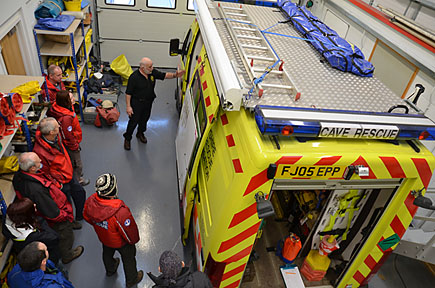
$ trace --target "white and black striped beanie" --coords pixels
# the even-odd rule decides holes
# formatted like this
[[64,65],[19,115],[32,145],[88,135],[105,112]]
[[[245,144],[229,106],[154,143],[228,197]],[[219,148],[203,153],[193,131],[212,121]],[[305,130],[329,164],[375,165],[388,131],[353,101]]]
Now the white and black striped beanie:
[[104,197],[117,196],[117,183],[115,175],[107,173],[106,174],[100,175],[97,179],[95,185],[95,189],[97,193],[100,197]]

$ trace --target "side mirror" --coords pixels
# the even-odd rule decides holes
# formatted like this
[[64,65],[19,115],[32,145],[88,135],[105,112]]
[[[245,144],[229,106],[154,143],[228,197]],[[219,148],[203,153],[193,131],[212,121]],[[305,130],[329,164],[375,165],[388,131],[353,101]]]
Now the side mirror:
[[432,200],[429,198],[423,196],[422,193],[422,192],[425,188],[423,186],[423,188],[417,191],[416,190],[412,190],[411,193],[415,198],[413,202],[413,204],[419,207],[431,210],[435,210],[435,205],[433,205]]
[[263,192],[259,192],[255,194],[256,205],[258,218],[261,219],[271,216],[275,214],[273,206],[270,200],[265,199]]
[[179,50],[179,46],[180,40],[178,39],[171,39],[170,42],[169,52],[170,56],[177,56],[181,51]]
[[419,207],[431,210],[435,210],[435,207],[432,202],[430,198],[425,197],[421,195],[417,196],[413,202],[413,204]]

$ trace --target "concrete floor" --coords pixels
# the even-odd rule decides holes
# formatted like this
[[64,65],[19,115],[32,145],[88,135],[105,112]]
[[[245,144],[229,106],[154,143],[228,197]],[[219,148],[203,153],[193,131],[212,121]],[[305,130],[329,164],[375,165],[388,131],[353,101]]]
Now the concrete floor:
[[[115,174],[118,181],[119,197],[129,206],[138,225],[141,239],[137,246],[137,267],[145,272],[152,272],[158,275],[158,260],[163,250],[173,250],[183,257],[183,249],[180,239],[181,231],[179,219],[178,189],[176,179],[175,150],[174,145],[178,114],[175,109],[174,98],[175,80],[157,81],[156,90],[158,96],[154,104],[146,135],[148,139],[148,144],[142,144],[134,136],[131,143],[132,148],[129,152],[123,149],[123,134],[126,128],[128,118],[125,112],[125,98],[123,93],[119,100],[121,115],[118,123],[112,127],[97,128],[93,125],[82,124],[83,136],[83,141],[81,145],[85,176],[91,180],[91,184],[85,187],[88,197],[94,192],[94,184],[97,177],[102,174],[108,172]],[[92,227],[84,221],[83,229],[75,232],[76,238],[75,245],[83,245],[85,249],[84,254],[67,266],[69,272],[69,276],[75,287],[111,288],[120,287],[125,287],[125,280],[121,264],[118,269],[118,273],[111,277],[106,277],[102,259],[102,247]],[[146,274],[138,287],[152,287],[151,282]]]
[[[119,100],[121,115],[119,122],[113,127],[96,128],[94,125],[82,124],[83,133],[82,152],[85,176],[91,179],[91,184],[85,187],[88,196],[94,193],[93,184],[99,175],[107,172],[114,173],[118,180],[119,196],[130,208],[139,227],[141,239],[137,245],[137,257],[138,269],[158,274],[158,258],[163,251],[172,249],[180,255],[184,255],[186,264],[191,262],[191,249],[183,249],[180,239],[181,234],[177,183],[176,179],[175,148],[174,144],[177,127],[178,115],[175,108],[174,93],[176,80],[157,81],[156,90],[157,98],[154,103],[152,114],[146,134],[149,143],[143,144],[133,137],[131,151],[124,151],[123,146],[123,135],[127,124],[124,93]],[[114,288],[125,287],[125,280],[121,264],[118,269],[118,273],[111,277],[106,277],[102,259],[102,248],[92,227],[84,222],[83,229],[75,232],[76,238],[75,245],[83,245],[85,250],[83,255],[66,266],[69,271],[69,277],[76,288]],[[434,287],[429,283],[434,283],[435,278],[426,268],[423,263],[397,255],[396,268],[406,282],[407,288],[420,287]],[[402,283],[394,266],[394,253],[368,285],[374,288],[406,288]],[[143,281],[137,287],[152,287],[152,283],[145,274]]]

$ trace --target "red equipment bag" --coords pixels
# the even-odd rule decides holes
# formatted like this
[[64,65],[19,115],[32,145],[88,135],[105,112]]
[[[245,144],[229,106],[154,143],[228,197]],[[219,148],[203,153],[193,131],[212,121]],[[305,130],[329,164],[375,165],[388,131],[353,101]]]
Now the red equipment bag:
[[120,116],[120,113],[116,107],[108,108],[104,108],[100,106],[99,107],[95,107],[98,113],[96,118],[94,124],[97,127],[102,127],[101,118],[102,120],[103,118],[107,125],[111,126],[112,125],[117,122]]

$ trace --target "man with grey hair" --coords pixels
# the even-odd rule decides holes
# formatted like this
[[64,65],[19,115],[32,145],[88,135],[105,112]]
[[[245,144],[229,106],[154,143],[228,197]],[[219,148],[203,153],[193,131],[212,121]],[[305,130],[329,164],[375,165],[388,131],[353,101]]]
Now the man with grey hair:
[[153,63],[151,59],[145,57],[140,60],[139,69],[133,72],[129,77],[126,92],[126,112],[129,116],[129,120],[126,131],[123,135],[125,139],[124,144],[124,149],[129,150],[131,149],[131,143],[132,135],[137,125],[138,127],[136,137],[143,143],[147,143],[147,139],[144,134],[147,128],[147,123],[150,117],[152,105],[156,95],[154,90],[156,79],[160,80],[178,78],[184,75],[185,71],[168,72],[164,73],[153,68]]
[[74,239],[73,228],[82,228],[73,225],[74,218],[71,204],[67,199],[65,195],[60,189],[57,182],[51,181],[44,172],[41,171],[41,160],[37,154],[33,152],[28,152],[20,155],[19,160],[19,164],[20,170],[14,174],[13,185],[18,199],[27,197],[35,203],[37,211],[46,219],[49,224],[59,235],[59,249],[63,263],[68,263],[81,255],[84,249],[82,245],[72,249]]
[[36,133],[35,138],[35,145],[33,150],[40,158],[43,165],[41,169],[47,176],[63,185],[62,190],[67,196],[68,198],[72,197],[76,211],[76,220],[79,221],[83,219],[83,208],[86,197],[86,192],[76,179],[73,176],[73,167],[67,151],[62,142],[61,135],[59,132],[59,125],[55,118],[49,117],[40,121],[39,129]]
[[[52,104],[55,100],[57,91],[64,90],[65,90],[65,87],[62,81],[62,71],[60,67],[52,64],[52,65],[48,66],[47,71],[47,73],[45,81],[42,85],[41,88],[41,94],[45,99],[50,101]],[[48,93],[48,100],[47,97],[47,91]]]

